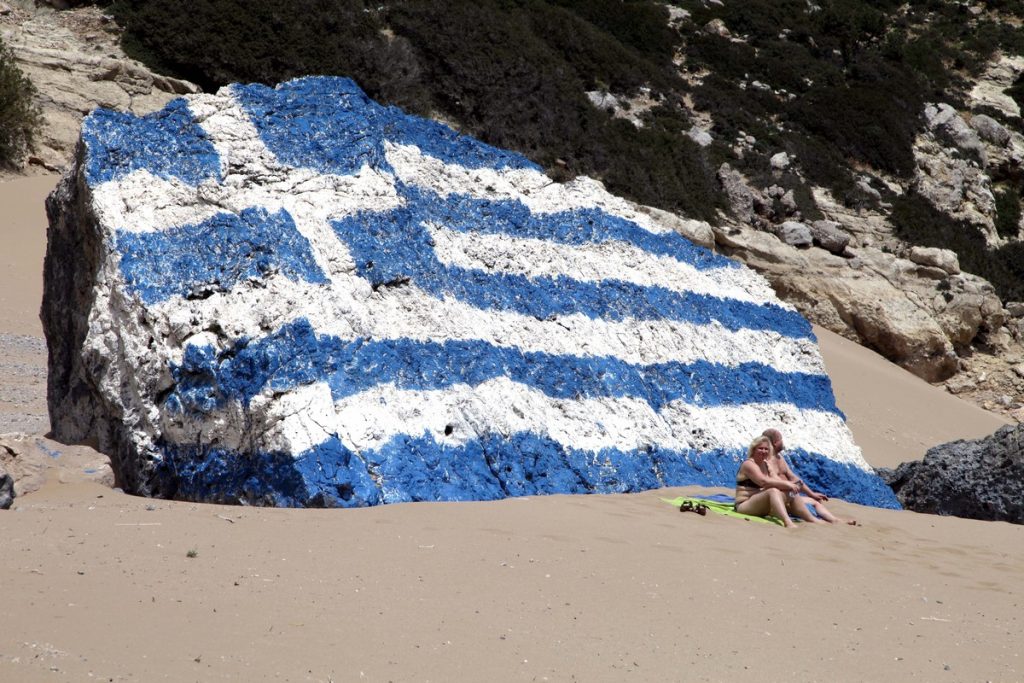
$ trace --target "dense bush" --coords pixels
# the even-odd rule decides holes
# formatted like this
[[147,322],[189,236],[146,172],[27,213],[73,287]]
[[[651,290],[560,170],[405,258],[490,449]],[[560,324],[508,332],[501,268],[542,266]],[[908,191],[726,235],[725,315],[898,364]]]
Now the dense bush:
[[981,231],[971,224],[955,220],[948,215],[939,211],[924,197],[911,193],[894,200],[891,218],[899,236],[913,244],[951,249],[958,254],[960,265],[963,270],[980,276],[990,281],[1002,300],[1024,300],[1024,244],[1016,242],[995,250],[988,247]]
[[31,148],[34,132],[40,121],[40,114],[33,100],[35,90],[31,83],[22,73],[15,63],[13,54],[0,39],[0,165],[9,167],[18,163],[23,155]]
[[406,106],[425,103],[425,95],[415,87],[419,73],[413,56],[405,40],[389,40],[381,32],[383,26],[378,15],[366,9],[365,3],[354,0],[195,0],[183,12],[181,4],[170,0],[116,0],[109,9],[124,25],[123,46],[127,53],[160,71],[186,78],[211,91],[230,82],[276,83],[296,76],[314,74],[359,74],[362,86],[377,96],[388,96]]
[[[826,186],[851,206],[866,201],[850,168],[871,168],[907,179],[914,171],[912,145],[926,101],[956,102],[966,77],[976,73],[997,49],[1024,52],[1024,32],[971,11],[967,4],[936,0],[753,0],[721,3],[674,0],[691,14],[679,32],[669,26],[666,4],[652,0],[398,0],[384,4],[353,0],[195,0],[184,13],[174,0],[114,0],[110,10],[125,27],[124,44],[129,53],[159,69],[195,81],[208,90],[233,81],[273,83],[305,73],[351,75],[375,99],[424,115],[440,114],[486,142],[523,152],[561,180],[582,173],[601,178],[613,193],[707,219],[723,206],[714,171],[726,161],[758,182],[776,182],[765,160],[776,151],[787,151],[809,183]],[[658,103],[639,128],[594,107],[583,93],[597,89],[628,97],[644,92]],[[712,116],[716,143],[702,150],[682,134],[690,126],[684,98]],[[1023,0],[993,0],[984,6],[1024,18]],[[812,196],[793,178],[791,184],[805,215],[817,215]],[[732,33],[730,39],[699,28],[720,18]],[[680,53],[694,78],[692,86],[680,79],[674,61]],[[755,138],[741,158],[732,148],[740,134]],[[1000,220],[1007,226],[1012,208],[1004,196]],[[1024,102],[1021,85],[1009,92]]]
[[[849,171],[852,162],[906,178],[914,171],[912,147],[925,101],[957,101],[966,76],[977,73],[997,49],[1024,52],[1024,31],[971,12],[966,4],[929,0],[901,1],[821,0],[816,11],[804,0],[747,0],[741,3],[685,2],[697,27],[720,18],[731,32],[731,38],[697,32],[686,40],[687,65],[694,71],[710,71],[714,76],[704,78],[693,98],[697,106],[712,112],[718,133],[732,140],[740,130],[797,156],[810,181],[832,188],[842,198],[855,201]],[[1020,2],[1006,0],[1004,11],[1019,11]],[[750,87],[756,80],[770,89]],[[780,122],[781,132],[771,127]]]
[[[613,191],[646,203],[708,219],[722,204],[712,169],[699,149],[680,133],[688,124],[679,97],[682,85],[672,63],[676,37],[663,6],[650,2],[510,0],[399,2],[382,6],[348,0],[197,0],[186,14],[173,0],[117,0],[110,9],[126,29],[124,44],[128,53],[162,70],[195,81],[208,90],[233,81],[272,83],[308,73],[352,76],[373,98],[422,114],[440,113],[490,144],[521,151],[560,178],[582,173],[601,178]],[[629,97],[642,91],[663,102],[658,115],[649,116],[649,126],[640,130],[595,108],[584,95],[588,90],[606,90]]]

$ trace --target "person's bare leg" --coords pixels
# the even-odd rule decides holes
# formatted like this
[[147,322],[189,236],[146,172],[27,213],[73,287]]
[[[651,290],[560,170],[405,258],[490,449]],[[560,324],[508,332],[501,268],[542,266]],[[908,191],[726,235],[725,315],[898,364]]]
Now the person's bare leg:
[[819,517],[832,524],[843,523],[851,525],[857,525],[857,521],[854,519],[847,519],[838,517],[833,514],[826,508],[824,504],[818,501],[814,501],[808,498],[804,498],[808,505],[812,505]]
[[787,506],[790,511],[796,516],[806,522],[811,523],[830,523],[824,518],[816,517],[808,508],[809,504],[815,503],[812,499],[802,496],[786,497]]
[[835,524],[840,520],[832,514],[824,505],[817,501],[807,498],[805,503],[809,506],[812,506],[819,517],[829,523]]
[[795,524],[787,511],[786,496],[779,489],[769,489],[767,492],[769,495],[771,506],[772,514],[777,517],[783,520],[784,524],[787,528],[795,526]]
[[763,517],[770,514],[781,519],[786,527],[791,527],[795,525],[786,510],[784,495],[777,489],[768,489],[755,494],[735,507],[736,511],[748,515]]

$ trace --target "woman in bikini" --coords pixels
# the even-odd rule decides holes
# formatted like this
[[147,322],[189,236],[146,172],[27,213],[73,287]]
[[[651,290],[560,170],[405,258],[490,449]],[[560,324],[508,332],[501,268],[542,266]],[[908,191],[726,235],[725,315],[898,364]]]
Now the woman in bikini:
[[748,450],[748,457],[741,465],[736,477],[735,510],[740,513],[763,517],[770,514],[782,520],[786,527],[795,526],[790,513],[809,523],[828,523],[813,515],[796,496],[800,489],[800,482],[793,482],[781,476],[772,465],[773,448],[769,438],[763,435],[754,439]]

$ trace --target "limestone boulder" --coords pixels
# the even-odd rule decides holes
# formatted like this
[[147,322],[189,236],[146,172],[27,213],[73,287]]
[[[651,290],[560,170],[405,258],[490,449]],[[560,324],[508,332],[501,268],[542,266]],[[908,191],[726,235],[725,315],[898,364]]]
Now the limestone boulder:
[[199,88],[192,83],[152,73],[140,63],[125,56],[119,45],[119,32],[113,20],[96,7],[80,8],[72,12],[56,12],[48,8],[30,9],[31,3],[21,3],[6,20],[0,20],[0,28],[4,41],[11,49],[18,67],[42,95],[39,99],[43,120],[32,155],[25,161],[52,171],[64,169],[72,157],[83,117],[95,107],[107,107],[143,114],[159,109],[178,95],[198,92]]
[[722,164],[717,173],[718,180],[729,203],[732,212],[738,220],[744,223],[754,225],[756,215],[763,211],[767,201],[759,191],[749,185],[741,173],[727,164]]
[[954,108],[944,103],[926,105],[924,116],[928,128],[943,142],[953,147],[966,157],[975,160],[983,167],[987,164],[987,157],[984,145],[979,138],[978,131],[974,130]]
[[910,249],[909,256],[909,260],[920,265],[938,268],[949,274],[956,274],[960,273],[960,269],[958,257],[956,253],[947,249],[914,246]]
[[113,485],[114,477],[107,457],[86,446],[65,446],[42,436],[17,432],[0,434],[0,509],[11,504],[14,500],[35,492],[49,482],[54,484],[91,483],[107,487]]
[[693,126],[686,134],[690,139],[701,147],[708,147],[713,143],[714,139],[708,131],[697,126]]
[[996,59],[989,63],[985,71],[973,86],[969,97],[975,105],[989,106],[1001,111],[1011,118],[1021,116],[1021,110],[1015,98],[1006,92],[1018,79],[1024,71],[1024,56],[1016,55],[999,54]]
[[834,254],[842,254],[851,241],[851,236],[842,229],[842,225],[838,222],[825,220],[818,220],[813,222],[809,225],[814,244]]
[[999,147],[1004,147],[1010,142],[1011,136],[1011,132],[1001,124],[990,116],[983,114],[976,114],[971,119],[970,124],[982,139],[990,143]]
[[786,152],[778,152],[770,157],[769,162],[772,169],[781,171],[787,169],[790,164],[790,158]]
[[824,280],[796,274],[782,279],[784,287],[799,287],[806,297],[808,292],[814,292],[814,302],[819,305],[826,302],[846,328],[854,332],[858,341],[928,381],[938,381],[953,375],[958,369],[957,359],[952,343],[936,318],[892,284],[881,278],[859,278],[848,273],[846,277],[830,280]]
[[61,441],[91,444],[110,456],[118,484],[133,493],[202,501],[293,506],[358,506],[418,500],[489,499],[520,495],[630,491],[677,484],[731,485],[750,438],[770,425],[784,429],[803,477],[831,495],[876,505],[895,505],[894,497],[863,460],[837,407],[809,324],[756,273],[683,237],[688,228],[609,194],[593,179],[556,184],[527,159],[376,103],[346,78],[303,78],[277,86],[234,85],[215,94],[187,96],[144,118],[102,109],[86,118],[74,166],[48,200],[49,227],[42,317],[50,353],[48,399],[53,433]]
[[798,221],[784,221],[777,229],[777,234],[782,241],[790,246],[801,247],[811,246],[813,242],[813,238],[811,230],[806,224]]
[[[758,231],[720,228],[715,231],[717,243],[724,252],[738,257],[767,277],[777,294],[817,324],[877,351],[887,358],[928,381],[940,381],[953,375],[959,368],[954,346],[943,327],[936,306],[943,307],[948,303],[938,293],[935,283],[917,278],[917,265],[872,248],[857,249],[849,259],[820,250],[798,249],[769,234]],[[956,300],[960,291],[949,296]]]

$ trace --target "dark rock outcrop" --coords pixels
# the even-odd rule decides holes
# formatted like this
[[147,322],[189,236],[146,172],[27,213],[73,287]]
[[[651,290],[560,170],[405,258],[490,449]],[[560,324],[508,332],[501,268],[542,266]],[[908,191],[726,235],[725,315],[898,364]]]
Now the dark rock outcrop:
[[988,437],[978,440],[960,440],[937,446],[928,451],[923,460],[904,463],[894,470],[881,468],[878,473],[891,486],[904,507],[913,511],[975,519],[1024,523],[1024,425],[1004,427]]
[[13,477],[0,466],[0,510],[5,510],[10,508],[15,497],[14,484]]

